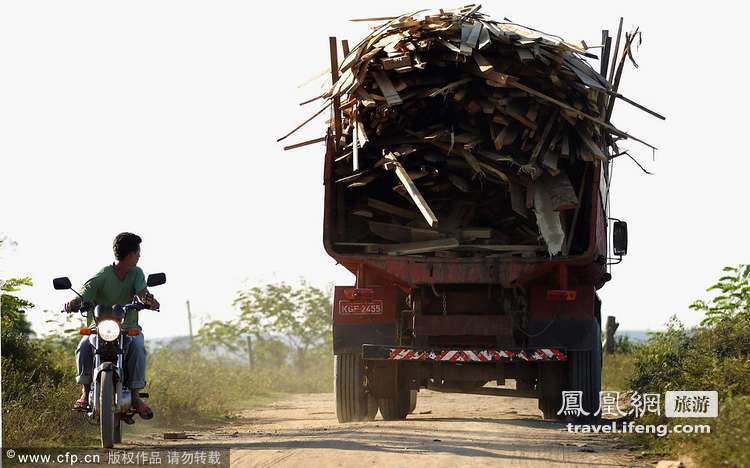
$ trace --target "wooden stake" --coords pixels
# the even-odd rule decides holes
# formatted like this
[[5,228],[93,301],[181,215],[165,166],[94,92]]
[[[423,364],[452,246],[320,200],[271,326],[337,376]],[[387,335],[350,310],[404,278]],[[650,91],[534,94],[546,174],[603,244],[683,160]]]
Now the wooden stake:
[[[333,101],[334,135],[335,135],[334,146],[336,153],[341,143],[342,129],[342,119],[340,105],[340,99],[338,96],[334,96]],[[337,40],[335,36],[329,37],[331,71],[332,85],[334,85],[338,80],[338,55]]]

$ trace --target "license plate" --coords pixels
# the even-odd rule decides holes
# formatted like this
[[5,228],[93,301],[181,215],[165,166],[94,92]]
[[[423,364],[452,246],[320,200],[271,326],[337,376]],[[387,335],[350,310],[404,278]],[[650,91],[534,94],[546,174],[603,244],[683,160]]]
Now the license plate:
[[381,315],[384,313],[383,300],[363,301],[354,302],[341,300],[339,303],[339,315]]

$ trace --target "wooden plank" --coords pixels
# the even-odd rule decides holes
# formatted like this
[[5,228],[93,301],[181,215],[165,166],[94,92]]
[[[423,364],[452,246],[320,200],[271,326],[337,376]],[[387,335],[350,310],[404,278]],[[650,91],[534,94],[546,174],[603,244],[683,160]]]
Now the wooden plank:
[[455,248],[460,245],[457,239],[453,238],[447,238],[441,239],[420,242],[406,243],[395,245],[390,245],[385,249],[389,255],[404,255],[426,253]]
[[298,130],[329,108],[329,104],[328,103],[324,104],[326,105],[314,114],[285,135],[281,137],[276,140],[278,142],[282,141],[287,138],[293,134]]
[[525,126],[533,130],[536,130],[537,124],[526,117],[527,109],[521,109],[518,104],[512,104],[502,109],[505,114],[513,118]]
[[449,155],[452,151],[462,156],[469,165],[476,173],[483,174],[480,164],[474,155],[470,152],[459,146],[454,146],[452,149],[451,146],[436,141],[428,140],[429,143],[441,150],[445,152],[446,155]]
[[359,146],[360,148],[358,132],[359,126],[355,116],[354,124],[352,130],[352,171],[356,173],[359,169]]
[[483,250],[487,250],[499,252],[530,252],[547,251],[546,247],[535,245],[503,245],[481,244],[462,244],[459,248],[469,248]]
[[509,177],[505,173],[491,165],[483,162],[479,162],[482,169],[497,177],[500,181],[506,184],[510,184]]
[[509,187],[511,203],[512,210],[519,215],[524,217],[528,217],[529,211],[526,206],[525,199],[525,195],[523,191],[523,187],[518,184],[512,183]]
[[427,222],[428,226],[433,227],[437,226],[438,220],[414,183],[409,177],[406,171],[396,158],[392,153],[387,153],[383,156],[390,162],[389,169],[394,170],[398,178],[401,182],[414,203],[420,211]]
[[461,26],[461,34],[460,53],[463,55],[472,55],[473,48],[476,48],[482,27],[481,23],[477,21],[472,24],[464,23]]
[[325,141],[325,137],[322,137],[318,138],[302,142],[290,145],[283,148],[285,151],[316,143],[323,142]]
[[480,53],[475,51],[473,57],[481,73],[486,73],[494,69],[492,64],[483,57]]
[[[658,148],[638,138],[618,129],[605,121],[581,111],[559,100],[531,88],[515,80],[508,81],[510,85],[542,99],[555,104],[561,108],[571,112],[577,116],[591,121],[619,136],[632,139],[649,147],[655,150]],[[611,115],[612,102],[608,110],[608,115]]]
[[390,70],[403,67],[407,67],[413,64],[410,56],[406,54],[403,55],[380,59],[384,70]]
[[621,17],[619,21],[618,30],[617,36],[615,44],[613,57],[609,69],[608,81],[610,84],[612,83],[617,61],[618,55],[618,51],[620,43],[621,36],[623,23],[623,17]]
[[407,242],[431,240],[438,239],[443,237],[441,233],[435,230],[416,228],[396,224],[373,221],[368,222],[370,230],[376,235],[387,240],[398,242]]
[[402,100],[390,79],[384,72],[374,71],[371,74],[381,90],[388,105],[389,106],[393,106],[402,104]]
[[531,157],[530,155],[529,165],[536,166],[537,161],[543,149],[545,149],[548,144],[548,137],[550,133],[552,128],[557,121],[557,113],[555,112],[550,115],[541,135],[536,145],[533,150]]
[[355,209],[351,211],[352,215],[366,218],[370,219],[374,217],[374,213],[370,210],[364,209]]
[[[565,234],[565,238],[562,253],[563,256],[569,256],[570,251],[575,234],[578,218],[583,204],[579,203],[574,212],[569,228]],[[586,181],[589,170],[589,165],[585,165],[583,174],[578,192],[578,200],[582,199],[584,188],[586,185]],[[596,163],[593,167],[597,168]]]
[[582,142],[584,147],[583,149],[588,149],[587,153],[581,152],[580,154],[581,158],[585,161],[592,161],[595,159],[602,161],[606,161],[607,159],[600,146],[595,143],[586,133],[586,131],[576,126],[576,130]]
[[367,22],[384,21],[388,21],[397,19],[400,17],[396,17],[390,16],[392,17],[382,17],[362,18],[358,18],[348,20],[351,22]]
[[540,178],[539,182],[549,195],[552,203],[552,209],[555,211],[561,211],[575,209],[579,202],[574,189],[566,173],[562,172],[559,176],[553,176],[546,174]]
[[551,175],[557,176],[560,172],[558,165],[560,155],[558,152],[551,150],[547,150],[542,159],[542,163],[543,167],[547,169]]
[[[339,95],[333,96],[334,130],[335,139],[334,146],[335,151],[338,152],[341,143],[342,129],[342,119]],[[329,37],[330,55],[330,65],[332,85],[336,84],[338,80],[338,53],[337,40],[335,36]]]
[[494,231],[492,228],[482,227],[467,227],[459,230],[460,236],[462,240],[473,239],[490,239],[493,237]]
[[384,213],[390,214],[411,220],[417,218],[418,214],[412,211],[374,198],[368,197],[367,200],[367,206],[376,210],[380,211]]

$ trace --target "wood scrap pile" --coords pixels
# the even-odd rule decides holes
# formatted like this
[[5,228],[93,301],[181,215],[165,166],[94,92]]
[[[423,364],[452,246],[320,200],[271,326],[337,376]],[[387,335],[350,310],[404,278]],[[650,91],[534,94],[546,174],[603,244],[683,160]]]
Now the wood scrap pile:
[[[424,11],[389,19],[351,50],[334,70],[335,83],[323,97],[334,106],[331,122],[332,145],[336,153],[333,170],[339,201],[337,246],[355,251],[396,255],[432,253],[441,256],[496,255],[568,255],[586,193],[584,186],[591,183],[594,161],[606,162],[618,140],[632,137],[610,125],[608,115],[617,94],[611,83],[584,60],[588,48],[513,23],[493,21],[478,11],[480,7],[471,5],[454,10]],[[626,53],[635,35],[629,35],[624,43]]]

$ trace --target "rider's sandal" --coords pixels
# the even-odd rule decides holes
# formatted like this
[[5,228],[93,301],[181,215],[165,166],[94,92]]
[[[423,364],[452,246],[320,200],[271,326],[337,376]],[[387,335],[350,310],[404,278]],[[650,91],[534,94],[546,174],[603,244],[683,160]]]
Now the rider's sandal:
[[152,419],[154,415],[152,410],[146,403],[141,400],[139,400],[134,406],[135,411],[139,414],[141,418],[147,420]]
[[84,398],[79,398],[74,404],[73,408],[72,409],[77,411],[81,411],[87,409],[89,405],[88,404],[88,400]]

